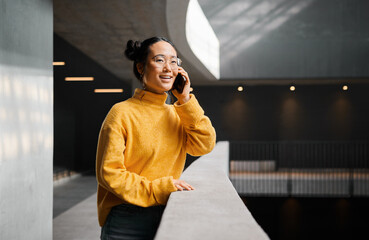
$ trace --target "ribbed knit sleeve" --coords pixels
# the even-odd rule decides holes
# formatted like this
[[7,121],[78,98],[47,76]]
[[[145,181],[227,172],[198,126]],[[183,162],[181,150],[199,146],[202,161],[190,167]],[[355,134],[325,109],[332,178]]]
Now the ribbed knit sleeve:
[[96,170],[98,183],[104,188],[123,200],[128,203],[144,207],[166,204],[170,193],[177,190],[172,181],[173,177],[171,176],[164,177],[151,181],[144,177],[127,170],[124,163],[125,161],[124,156],[126,131],[123,126],[119,110],[116,106],[114,106],[107,115],[101,128],[98,141],[96,165]]
[[191,155],[196,156],[200,156],[208,153],[214,148],[216,140],[216,135],[215,130],[212,125],[210,119],[205,115],[203,110],[199,104],[196,98],[193,94],[190,94],[190,100],[184,104],[180,105],[176,102],[174,106],[181,120],[181,122],[186,132],[186,151]]

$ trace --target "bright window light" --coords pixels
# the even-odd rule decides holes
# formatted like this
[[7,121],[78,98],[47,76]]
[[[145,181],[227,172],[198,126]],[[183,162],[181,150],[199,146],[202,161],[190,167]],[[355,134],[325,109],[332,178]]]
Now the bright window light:
[[206,67],[212,74],[216,79],[219,79],[220,75],[219,51],[220,47],[219,41],[208,20],[201,8],[200,4],[195,0],[190,0],[187,11],[186,22],[186,35],[188,43],[190,47],[195,55]]

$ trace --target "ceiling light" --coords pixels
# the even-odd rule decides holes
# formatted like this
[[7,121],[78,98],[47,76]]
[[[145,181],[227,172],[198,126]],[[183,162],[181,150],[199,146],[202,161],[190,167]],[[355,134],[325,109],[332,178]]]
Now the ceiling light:
[[293,85],[290,86],[290,91],[295,91],[295,86]]
[[97,93],[122,93],[123,91],[123,89],[94,89],[94,92]]
[[65,62],[53,62],[53,66],[64,66],[65,64]]
[[243,86],[238,86],[237,90],[240,92],[244,91],[243,90]]
[[345,91],[349,90],[348,89],[348,86],[346,85],[345,85],[341,88]]
[[65,81],[94,81],[94,77],[67,77],[66,76]]

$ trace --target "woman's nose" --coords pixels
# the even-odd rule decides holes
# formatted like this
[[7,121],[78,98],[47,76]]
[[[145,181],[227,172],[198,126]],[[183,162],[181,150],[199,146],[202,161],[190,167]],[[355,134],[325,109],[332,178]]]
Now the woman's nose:
[[170,64],[167,62],[165,62],[163,68],[164,71],[170,71],[168,72],[172,71]]

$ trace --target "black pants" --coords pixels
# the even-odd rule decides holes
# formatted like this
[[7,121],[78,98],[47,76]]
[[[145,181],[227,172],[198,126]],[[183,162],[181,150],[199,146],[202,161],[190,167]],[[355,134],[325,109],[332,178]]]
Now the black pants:
[[162,216],[165,206],[155,206],[146,208],[128,204],[122,204],[112,208],[110,212],[104,225],[101,230],[101,240],[123,240],[127,239],[132,240],[145,240],[152,239],[154,238]]

